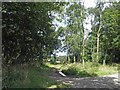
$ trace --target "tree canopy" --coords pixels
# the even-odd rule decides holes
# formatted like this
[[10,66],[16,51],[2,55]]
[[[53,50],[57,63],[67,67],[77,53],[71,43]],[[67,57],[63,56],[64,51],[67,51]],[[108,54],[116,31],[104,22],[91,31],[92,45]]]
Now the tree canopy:
[[3,45],[2,45],[4,57],[3,60],[4,63],[20,63],[28,61],[36,60],[38,57],[41,62],[44,57],[44,53],[48,53],[46,54],[49,55],[53,48],[54,49],[57,42],[57,38],[54,38],[55,31],[52,24],[52,20],[51,11],[56,9],[58,6],[53,3],[35,3],[26,2],[22,3],[16,2],[11,2],[6,3],[6,2],[2,4],[2,33],[3,42],[2,40]]
[[[64,47],[67,47],[67,57],[66,59],[71,62],[77,62],[82,61],[84,65],[84,61],[103,62],[109,62],[118,61],[120,57],[119,54],[120,50],[119,41],[120,35],[119,37],[120,32],[119,27],[120,27],[119,22],[120,11],[119,4],[120,2],[112,3],[111,2],[108,6],[104,6],[107,4],[103,3],[97,2],[95,7],[86,9],[84,6],[84,2],[66,2],[68,3],[62,2],[57,3],[45,2],[46,3],[40,2],[26,2],[22,3],[18,2],[4,2],[2,5],[2,38],[3,62],[4,64],[8,64],[21,63],[25,62],[38,60],[42,63],[45,58],[49,57],[53,53],[54,49],[58,49],[62,44],[60,43],[61,41],[57,38],[60,37],[64,37],[66,38],[61,40],[64,42]],[[91,20],[91,26],[92,26],[91,30],[87,36],[86,33],[86,27],[83,25],[87,22],[85,21],[88,16],[94,17]],[[61,23],[61,22],[67,26],[61,26],[56,32],[56,27],[53,23],[54,20],[56,20]]]

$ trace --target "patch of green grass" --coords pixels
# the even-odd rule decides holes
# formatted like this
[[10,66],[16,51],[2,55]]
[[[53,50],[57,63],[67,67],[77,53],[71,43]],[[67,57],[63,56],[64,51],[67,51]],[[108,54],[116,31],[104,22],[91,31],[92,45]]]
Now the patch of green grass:
[[52,69],[49,67],[45,65],[39,66],[34,66],[28,65],[22,66],[24,65],[15,65],[17,66],[12,66],[7,68],[3,68],[3,87],[16,88],[48,88],[52,86],[56,86],[58,88],[65,88],[68,86],[60,83],[48,77],[51,72]]
[[[97,68],[94,67],[94,68],[91,66],[90,65],[86,65],[84,68],[82,65],[83,64],[77,63],[76,64],[68,65],[68,68],[64,68],[62,69],[63,73],[65,73],[67,75],[74,75],[82,77],[86,77],[97,76],[95,73],[92,72],[97,71]],[[66,65],[66,67],[67,67],[67,66]],[[91,68],[90,69],[90,67],[91,67]]]
[[102,66],[103,65],[99,66],[99,70],[95,72],[98,76],[109,75],[109,74],[113,74],[118,72],[118,71],[117,67],[118,69],[117,65],[115,66],[110,66],[108,65]]
[[91,62],[86,62],[83,68],[83,65],[80,63],[66,64],[61,64],[55,65],[49,64],[50,67],[55,67],[53,68],[61,69],[63,73],[65,73],[67,75],[73,75],[82,77],[86,77],[101,76],[106,75],[113,74],[118,72],[118,67],[117,69],[118,65],[115,64],[110,66],[111,65],[104,65],[104,66],[100,64],[94,64]]
[[57,64],[45,63],[45,65],[47,65],[49,67],[59,69],[65,64]]

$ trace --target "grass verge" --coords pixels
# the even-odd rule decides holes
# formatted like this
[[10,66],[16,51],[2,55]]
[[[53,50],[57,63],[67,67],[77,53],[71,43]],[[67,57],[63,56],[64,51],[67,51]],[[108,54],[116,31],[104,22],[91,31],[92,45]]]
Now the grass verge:
[[62,70],[63,73],[70,76],[71,75],[73,75],[83,77],[88,77],[101,76],[117,73],[118,71],[118,64],[114,65],[116,64],[109,66],[111,65],[104,65],[104,66],[100,64],[96,65],[93,65],[92,62],[86,62],[83,68],[83,65],[81,63],[67,64],[59,64],[55,65],[51,64],[46,64],[50,67],[52,67]]
[[17,65],[9,67],[4,67],[3,70],[3,87],[10,88],[66,88],[67,86],[48,77],[51,72],[52,69],[49,67],[45,65],[40,66],[38,65],[31,65],[25,64],[27,65]]

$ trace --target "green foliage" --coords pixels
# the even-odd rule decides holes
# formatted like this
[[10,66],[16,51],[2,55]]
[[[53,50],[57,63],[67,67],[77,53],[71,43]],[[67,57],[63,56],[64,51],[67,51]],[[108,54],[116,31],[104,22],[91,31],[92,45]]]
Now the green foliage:
[[83,77],[85,77],[98,76],[93,72],[97,71],[97,68],[96,68],[90,65],[93,65],[90,63],[85,63],[85,67],[82,66],[82,64],[74,64],[67,68],[68,69],[63,69],[62,71],[67,75],[73,75]]
[[[88,11],[88,15],[90,15],[94,18],[92,20],[91,18],[92,32],[89,33],[89,35],[86,45],[87,49],[86,55],[87,59],[91,57],[92,60],[89,60],[95,62],[93,61],[99,62],[104,64],[106,63],[119,62],[119,57],[118,53],[120,52],[120,48],[118,44],[119,44],[119,38],[118,40],[120,31],[119,29],[118,31],[119,27],[119,4],[120,2],[116,3],[109,3],[111,4],[105,7],[106,3],[102,4],[104,3],[97,3],[96,7],[94,8],[90,8],[86,11]],[[101,23],[101,27],[99,30],[100,22]],[[88,56],[87,54],[88,52],[89,54]],[[96,41],[99,40],[98,42]],[[100,52],[97,52],[98,51]]]
[[105,65],[105,66],[98,64],[100,65],[96,64],[95,64],[91,62],[86,62],[84,67],[83,68],[82,64],[78,63],[69,65],[68,63],[67,65],[62,67],[63,74],[64,73],[67,75],[71,75],[69,76],[73,75],[81,77],[88,77],[101,76],[110,74],[117,73],[118,69],[117,71],[117,66],[111,66]]
[[[5,2],[2,5],[2,43],[3,63],[5,68],[3,70],[3,87],[12,87],[12,88],[16,87],[20,88],[21,87],[31,87],[29,88],[36,87],[47,87],[51,88],[56,87],[58,88],[63,86],[58,84],[58,83],[49,78],[45,76],[45,72],[49,73],[52,71],[48,67],[44,66],[40,66],[41,63],[43,63],[43,59],[47,59],[48,55],[50,58],[50,55],[54,49],[57,49],[61,44],[59,39],[58,41],[58,37],[61,36],[65,37],[65,41],[64,39],[63,42],[66,46],[68,50],[67,57],[69,57],[72,64],[63,64],[65,65],[56,64],[56,60],[53,60],[54,65],[49,65],[50,67],[54,67],[61,70],[68,75],[74,75],[83,77],[94,76],[100,76],[115,73],[118,71],[116,66],[109,66],[104,64],[107,63],[119,62],[120,57],[119,53],[120,53],[120,25],[120,2],[116,3],[112,3],[105,8],[103,8],[104,4],[98,2],[95,8],[88,9],[88,17],[90,14],[93,18],[91,20],[92,30],[86,39],[84,39],[85,35],[85,29],[83,24],[85,23],[86,13],[87,13],[84,7],[80,2],[66,3],[41,3],[43,2],[35,3],[30,3],[26,2],[22,3],[18,2],[13,3],[13,2],[9,3]],[[53,20],[57,20],[60,22],[62,22],[64,18],[65,20],[66,27],[62,27],[57,31],[55,31],[55,26],[52,25]],[[23,66],[23,63],[27,62],[38,61],[39,59],[39,65],[33,64]],[[59,57],[58,60],[64,63],[67,58],[63,57]],[[80,63],[73,63],[75,58],[75,62],[79,62],[81,60],[86,62],[84,66]],[[60,17],[52,16],[53,12],[61,16]],[[11,68],[12,64],[17,66]],[[91,60],[93,62],[87,62]],[[104,63],[102,65],[98,63]]]
[[67,58],[66,56],[59,56],[58,58],[57,56],[57,61],[60,61],[60,63],[65,63]]
[[120,29],[119,22],[119,17],[120,13],[119,11],[120,7],[119,9],[119,4],[120,2],[116,3],[112,3],[112,5],[111,5],[104,10],[103,14],[102,18],[103,16],[103,23],[104,25],[103,34],[101,38],[101,39],[103,42],[101,43],[103,51],[101,52],[107,54],[107,58],[110,58],[109,61],[106,62],[112,62],[110,63],[115,62],[120,62],[118,61],[120,57],[119,57],[118,53],[120,52],[119,41],[119,36],[120,32],[119,27]]
[[39,2],[38,3],[32,2],[34,3],[26,2],[23,3],[19,2],[4,2],[2,5],[2,38],[3,42],[2,44],[4,57],[3,55],[3,64],[10,64],[27,62],[36,60],[40,60],[41,64],[45,56],[46,58],[55,47],[57,42],[57,38],[54,38],[54,34],[55,35],[52,23],[52,18],[51,11],[55,10],[57,4],[53,3],[51,3],[45,2],[47,3]]
[[71,67],[66,70],[63,70],[61,71],[67,75],[78,75],[78,73],[76,69],[77,68]]
[[7,68],[4,68],[3,75],[3,87],[10,88],[22,88],[20,87],[25,88],[48,88],[52,86],[53,85],[55,85],[57,89],[58,88],[63,88],[67,87],[67,86],[56,81],[48,77],[48,73],[50,76],[51,72],[51,68],[48,67],[44,65],[37,67],[39,66],[33,66],[26,64],[24,67],[23,65],[21,66],[19,65]]
[[[83,7],[82,3],[78,2],[79,3],[73,2],[71,3],[73,4],[69,3],[68,5],[65,9],[63,13],[64,13],[65,22],[67,26],[64,28],[62,28],[62,32],[61,32],[65,37],[64,44],[67,46],[68,50],[68,57],[70,57],[70,60],[69,60],[72,64],[74,61],[74,56],[75,58],[75,62],[76,62],[80,61],[80,57],[82,57],[80,53],[82,53],[80,52],[84,53],[84,46],[83,48],[84,44],[83,42],[84,40],[84,28],[83,24],[86,17],[84,5]],[[66,18],[67,17],[69,18]],[[84,54],[83,55],[84,57]]]

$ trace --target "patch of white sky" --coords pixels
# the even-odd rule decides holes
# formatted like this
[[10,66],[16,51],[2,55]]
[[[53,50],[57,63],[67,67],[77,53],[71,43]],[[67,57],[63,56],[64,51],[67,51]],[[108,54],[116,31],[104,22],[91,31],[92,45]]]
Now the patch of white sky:
[[[91,22],[90,22],[93,17],[89,16],[88,16],[85,21],[84,25],[85,31],[85,37],[84,38],[86,39],[89,33],[90,31],[91,33],[91,29],[92,25],[91,27]],[[83,0],[84,2],[85,9],[86,8],[95,7],[96,3],[95,5],[95,0]]]

